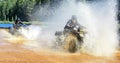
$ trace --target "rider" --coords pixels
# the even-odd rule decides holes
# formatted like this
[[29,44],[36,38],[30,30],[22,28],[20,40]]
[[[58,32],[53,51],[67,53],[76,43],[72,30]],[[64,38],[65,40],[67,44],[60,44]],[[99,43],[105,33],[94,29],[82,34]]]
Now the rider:
[[23,25],[22,21],[18,18],[14,21],[14,28],[17,29],[21,26]]
[[79,42],[83,42],[83,36],[82,38],[79,34],[80,30],[84,27],[79,24],[75,15],[73,15],[69,21],[67,23],[64,28],[64,33],[66,33],[70,32],[76,36],[79,41]]

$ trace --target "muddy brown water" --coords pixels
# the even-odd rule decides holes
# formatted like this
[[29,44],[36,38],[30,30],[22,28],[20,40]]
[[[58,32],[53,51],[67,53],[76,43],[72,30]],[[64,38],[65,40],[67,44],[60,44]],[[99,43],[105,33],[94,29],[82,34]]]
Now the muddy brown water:
[[65,54],[61,53],[59,53],[53,52],[55,53],[48,51],[42,51],[44,50],[39,51],[35,51],[21,47],[20,44],[18,44],[8,43],[8,42],[4,40],[0,40],[0,45],[1,43],[0,48],[0,63],[120,63],[120,54],[119,52],[115,54],[115,57],[113,58],[108,58],[110,59],[103,57],[98,57],[86,54],[80,53],[82,54],[68,53],[63,53]]

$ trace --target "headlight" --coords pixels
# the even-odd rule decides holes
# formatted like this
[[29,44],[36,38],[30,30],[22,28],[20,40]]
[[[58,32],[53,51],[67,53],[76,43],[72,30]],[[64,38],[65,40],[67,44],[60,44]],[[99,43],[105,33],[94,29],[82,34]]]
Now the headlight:
[[76,28],[79,28],[79,26],[76,26]]
[[77,30],[76,26],[75,28],[72,29],[76,31],[77,31]]

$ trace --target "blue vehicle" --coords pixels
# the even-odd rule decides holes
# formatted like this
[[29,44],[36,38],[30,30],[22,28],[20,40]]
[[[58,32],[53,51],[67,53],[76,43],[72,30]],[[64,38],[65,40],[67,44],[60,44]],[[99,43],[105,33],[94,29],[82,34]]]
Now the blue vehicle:
[[16,19],[14,23],[14,25],[13,23],[11,27],[9,27],[9,32],[14,35],[19,35],[21,34],[17,31],[21,28],[27,28],[28,25],[27,24],[23,24],[21,20],[20,19]]
[[9,32],[14,35],[19,35],[21,34],[17,31],[22,28],[27,28],[28,25],[26,24],[20,24],[16,25],[14,23],[12,27],[9,27]]
[[8,23],[5,24],[1,23],[0,26],[1,29],[8,29],[14,26],[12,25],[14,24],[8,24],[10,23],[6,24]]
[[20,30],[21,28],[28,29],[29,24],[17,23],[19,24],[6,23],[3,24],[2,22],[0,25],[0,29],[5,29],[13,35],[19,35],[21,34],[17,31]]

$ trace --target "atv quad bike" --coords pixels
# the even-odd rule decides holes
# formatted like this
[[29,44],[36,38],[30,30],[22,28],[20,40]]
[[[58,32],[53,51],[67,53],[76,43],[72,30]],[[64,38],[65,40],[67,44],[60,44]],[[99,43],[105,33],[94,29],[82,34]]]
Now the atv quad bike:
[[[80,49],[83,43],[83,39],[86,33],[85,29],[81,29],[77,34],[77,35],[73,33],[70,31],[69,30],[66,34],[64,31],[56,31],[55,35],[56,37],[56,44],[57,48],[61,48],[61,46],[63,50],[64,49],[66,51],[73,53]],[[76,37],[78,36],[81,38]]]
[[9,31],[12,35],[19,36],[21,35],[19,31],[19,30],[24,28],[25,29],[27,30],[28,28],[27,27],[28,25],[23,24],[19,26],[12,25],[14,26],[12,27],[11,28],[10,26]]

